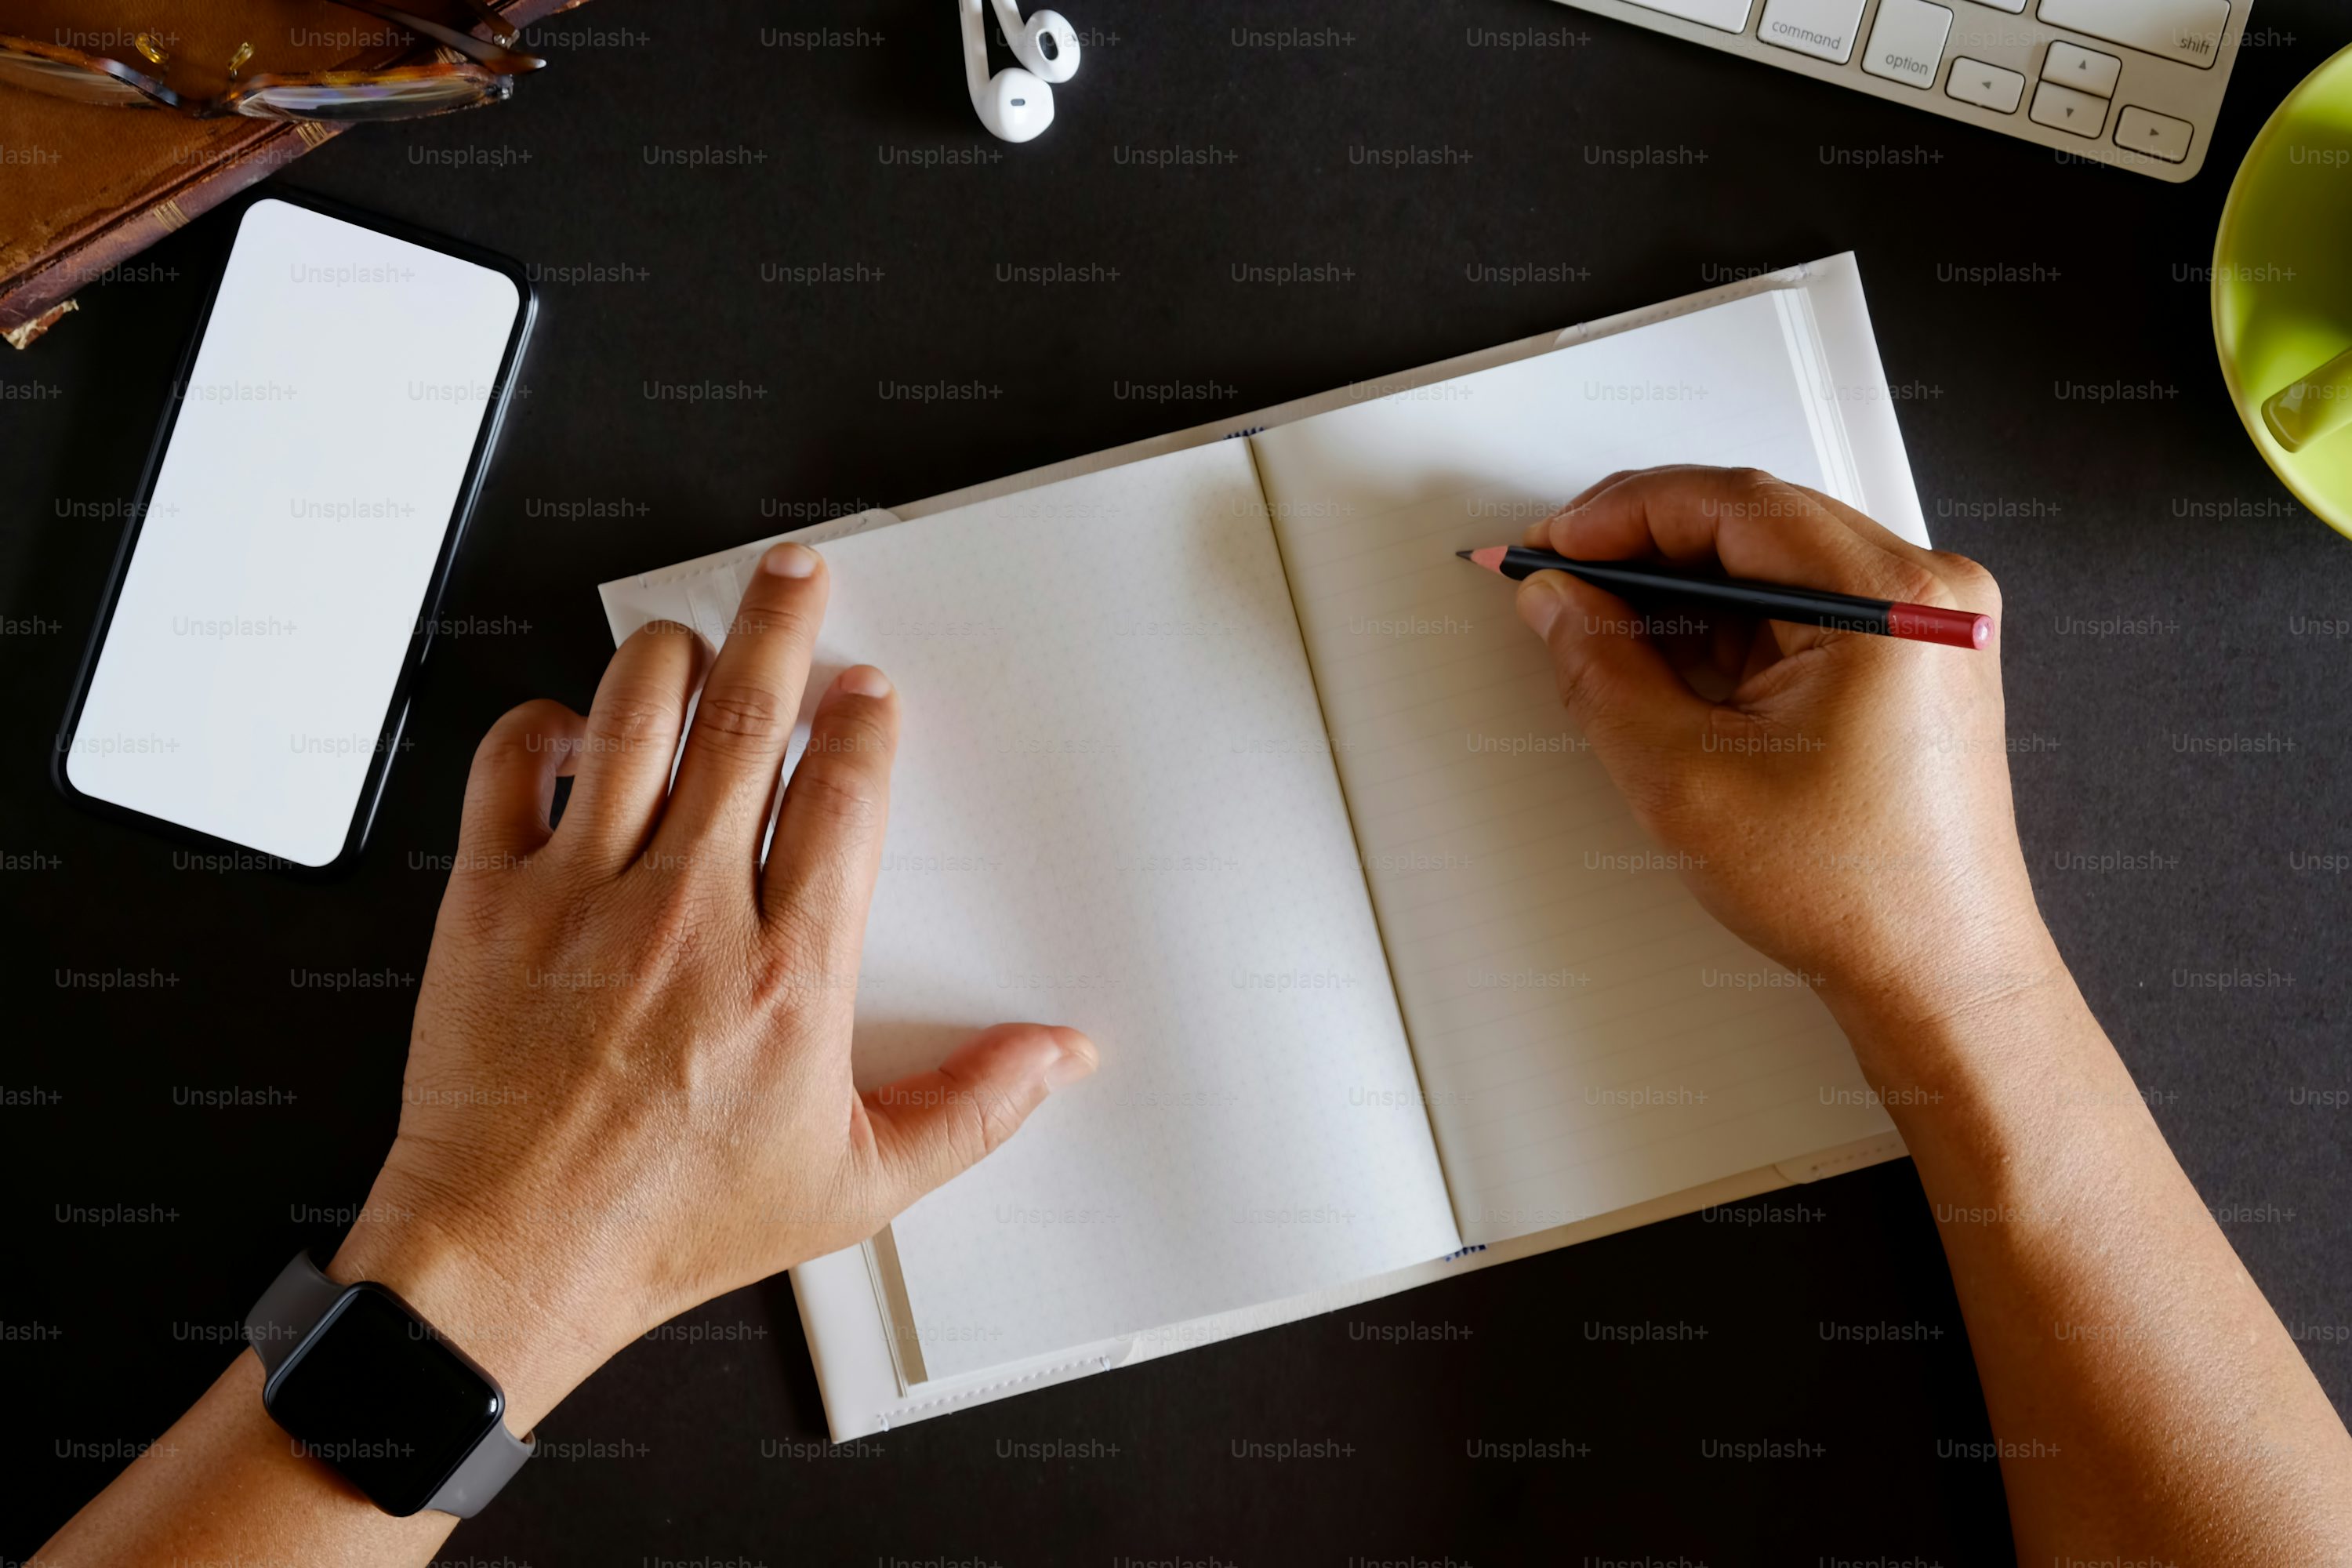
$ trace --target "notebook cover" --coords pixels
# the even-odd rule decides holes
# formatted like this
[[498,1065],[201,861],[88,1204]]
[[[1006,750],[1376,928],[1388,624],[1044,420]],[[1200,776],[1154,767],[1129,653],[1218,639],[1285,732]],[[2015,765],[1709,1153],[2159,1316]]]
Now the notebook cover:
[[[23,89],[0,89],[0,145],[16,153],[0,184],[0,335],[23,349],[75,305],[76,291],[210,209],[346,128],[230,116],[199,121],[173,111],[85,105]],[[163,15],[121,0],[13,0],[0,5],[0,32],[131,59],[130,37],[143,28],[160,36],[174,54],[194,62],[225,63],[242,41],[257,44],[251,70],[294,71],[369,68],[430,58],[402,28],[320,0],[183,0]],[[509,0],[496,8],[520,26],[577,5],[583,0]]]

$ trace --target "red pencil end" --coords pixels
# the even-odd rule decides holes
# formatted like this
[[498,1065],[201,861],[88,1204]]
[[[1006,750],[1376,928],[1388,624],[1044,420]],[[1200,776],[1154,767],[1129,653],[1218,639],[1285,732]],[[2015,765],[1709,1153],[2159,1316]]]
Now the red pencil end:
[[1457,552],[1460,556],[1486,570],[1500,574],[1507,552],[1507,546],[1493,546],[1474,551]]
[[1980,649],[1990,646],[1993,634],[1993,620],[1985,615],[1897,602],[1889,605],[1887,618],[1889,636],[1961,648]]

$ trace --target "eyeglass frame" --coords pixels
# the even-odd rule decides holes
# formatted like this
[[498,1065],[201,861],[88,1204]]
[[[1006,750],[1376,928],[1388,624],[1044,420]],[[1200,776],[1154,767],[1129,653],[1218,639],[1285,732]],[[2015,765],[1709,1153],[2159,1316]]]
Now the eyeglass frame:
[[[236,73],[251,51],[247,45],[228,65],[228,89],[203,99],[181,92],[163,76],[153,76],[111,56],[0,33],[0,48],[108,78],[131,89],[145,101],[91,105],[110,108],[165,108],[197,120],[236,115],[278,120],[335,119],[272,111],[257,115],[241,106],[265,93],[287,88],[361,88],[452,77],[477,80],[485,91],[467,103],[437,105],[408,119],[505,100],[510,91],[512,75],[544,67],[544,58],[512,52],[521,35],[484,0],[457,0],[491,30],[490,42],[381,0],[331,0],[334,4],[399,25],[464,59],[414,66],[394,66],[365,70],[262,73],[240,79]],[[140,47],[167,74],[176,63],[142,36]]]

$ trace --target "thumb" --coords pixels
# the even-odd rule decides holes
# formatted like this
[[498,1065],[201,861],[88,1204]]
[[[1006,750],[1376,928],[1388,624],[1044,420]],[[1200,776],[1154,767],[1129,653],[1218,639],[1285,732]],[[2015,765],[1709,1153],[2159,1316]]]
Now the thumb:
[[1003,1024],[986,1030],[958,1048],[934,1071],[911,1076],[861,1096],[874,1133],[885,1195],[894,1213],[979,1162],[1009,1139],[1051,1092],[1092,1074],[1099,1059],[1092,1041],[1077,1029],[1033,1024]]
[[1711,705],[1694,693],[1642,629],[1642,617],[1622,599],[1567,573],[1545,570],[1524,580],[1516,601],[1518,614],[1549,647],[1562,702],[1612,772],[1642,764],[1643,754],[1689,751],[1706,729]]

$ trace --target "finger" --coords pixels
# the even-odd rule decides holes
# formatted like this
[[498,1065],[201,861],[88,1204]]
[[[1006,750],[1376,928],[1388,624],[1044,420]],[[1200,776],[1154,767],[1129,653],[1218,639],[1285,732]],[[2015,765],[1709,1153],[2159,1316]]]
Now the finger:
[[654,621],[637,630],[616,651],[598,686],[583,733],[575,744],[574,785],[557,837],[556,847],[617,870],[642,851],[660,814],[689,698],[706,657],[700,636],[676,621]]
[[1717,613],[1713,622],[1709,662],[1726,694],[1732,690],[1745,679],[1759,642],[1769,641],[1758,636],[1761,624],[1751,616]]
[[1520,586],[1517,605],[1521,617],[1549,647],[1562,702],[1594,746],[1613,767],[1635,760],[1632,753],[1689,747],[1708,721],[1710,704],[1696,696],[1671,667],[1662,651],[1643,634],[1641,619],[1622,599],[1562,572],[1549,571],[1533,574]]
[[874,1137],[880,1188],[894,1213],[984,1158],[1009,1139],[1049,1094],[1091,1075],[1099,1058],[1091,1039],[1076,1029],[1032,1024],[1007,1024],[987,1030],[959,1048],[935,1071],[913,1076],[861,1096]]
[[1717,611],[1695,612],[1687,607],[1676,609],[1635,605],[1643,610],[1643,634],[1657,647],[1668,666],[1695,693],[1710,701],[1721,701],[1735,689],[1748,653],[1754,623]]
[[458,869],[509,868],[534,853],[545,844],[552,831],[549,822],[558,776],[572,772],[572,744],[583,731],[583,719],[566,706],[550,700],[535,700],[512,709],[497,721],[478,746],[468,774],[459,831]]
[[1706,606],[1669,595],[1627,596],[1641,620],[1643,634],[1659,648],[1666,663],[1697,695],[1709,701],[1722,701],[1739,687],[1761,625],[1754,616],[1715,606]]
[[1552,517],[1584,507],[1601,493],[1641,474],[1666,471],[1663,468],[1646,469],[1616,469],[1585,489],[1549,517],[1531,523],[1526,531],[1523,543],[1531,548],[1550,548],[1549,524]]
[[1600,496],[1629,480],[1647,476],[1690,471],[1694,465],[1663,465],[1644,469],[1617,469],[1589,486],[1551,514],[1528,526],[1523,542],[1530,548],[1554,548],[1551,536],[1551,522],[1563,514],[1588,507]]
[[1658,649],[1671,669],[1686,681],[1712,667],[1720,618],[1707,619],[1716,612],[1696,610],[1688,605],[1676,605],[1660,599],[1627,598],[1643,634]]
[[1656,555],[1678,565],[1721,571],[1732,576],[1895,600],[1937,604],[1948,596],[1940,578],[1915,552],[1891,548],[1884,529],[1857,530],[1860,513],[1839,508],[1826,498],[1756,470],[1687,468],[1639,473],[1594,494],[1583,504],[1548,520],[1550,549],[1581,559],[1621,559]]
[[1765,622],[1751,625],[1744,658],[1736,669],[1735,692],[1779,661],[1785,655],[1777,637],[1777,623]]
[[805,545],[788,542],[772,547],[761,559],[699,694],[672,793],[657,837],[724,864],[740,863],[749,882],[797,714],[826,599],[826,578],[821,558]]
[[810,738],[786,789],[762,881],[762,906],[772,924],[791,923],[818,932],[823,964],[829,973],[855,974],[885,836],[890,773],[898,734],[899,704],[889,681],[881,670],[861,665],[842,672],[821,699],[812,719]]

